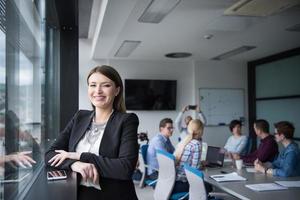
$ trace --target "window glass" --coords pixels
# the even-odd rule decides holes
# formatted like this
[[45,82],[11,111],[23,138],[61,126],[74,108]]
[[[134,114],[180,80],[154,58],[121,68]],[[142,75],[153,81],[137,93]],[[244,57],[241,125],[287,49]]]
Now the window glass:
[[300,78],[299,80],[300,73],[300,69],[299,65],[300,61],[300,55],[268,63],[260,65],[256,67],[256,98],[271,97],[285,96],[294,95],[300,95]]

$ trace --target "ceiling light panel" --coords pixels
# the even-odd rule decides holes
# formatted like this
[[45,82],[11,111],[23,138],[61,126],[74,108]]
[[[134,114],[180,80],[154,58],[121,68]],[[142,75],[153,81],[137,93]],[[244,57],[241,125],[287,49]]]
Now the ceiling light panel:
[[142,41],[134,41],[130,40],[127,40],[123,41],[123,42],[120,47],[117,51],[115,55],[115,57],[128,57],[137,47],[141,42]]
[[152,0],[138,20],[139,22],[146,23],[160,23],[164,18],[167,15],[178,5],[181,0]]
[[243,52],[249,51],[257,47],[255,46],[242,46],[238,48],[237,48],[222,54],[215,57],[210,60],[221,60],[234,56],[238,54],[245,53]]

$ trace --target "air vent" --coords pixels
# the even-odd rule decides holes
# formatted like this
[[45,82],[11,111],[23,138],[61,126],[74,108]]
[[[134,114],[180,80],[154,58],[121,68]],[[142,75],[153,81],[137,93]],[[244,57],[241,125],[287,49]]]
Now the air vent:
[[192,56],[192,54],[187,52],[175,52],[173,53],[169,53],[165,55],[165,57],[172,58],[184,58]]
[[233,15],[254,16],[268,16],[272,14],[281,12],[286,9],[296,5],[300,4],[300,0],[247,0],[240,0],[229,8],[223,13],[226,15]]

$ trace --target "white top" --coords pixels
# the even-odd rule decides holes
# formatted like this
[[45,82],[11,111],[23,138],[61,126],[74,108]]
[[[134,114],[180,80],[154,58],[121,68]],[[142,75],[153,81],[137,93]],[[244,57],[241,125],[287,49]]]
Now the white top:
[[[99,151],[101,142],[103,136],[104,130],[106,126],[106,123],[102,124],[98,124],[94,122],[93,122],[90,129],[87,130],[84,136],[79,142],[76,148],[76,152],[81,153],[85,152],[89,152],[94,154],[99,155]],[[101,190],[100,185],[98,184],[95,185],[92,180],[87,180],[87,182],[85,182],[81,181],[80,184],[81,185],[88,187],[93,187],[97,189]]]
[[[179,139],[181,140],[188,134],[187,131],[187,127],[183,127],[182,124],[183,113],[181,110],[175,120],[175,126],[176,130],[180,133]],[[205,125],[206,123],[206,119],[203,113],[201,112],[199,112],[198,115],[198,117],[203,124]]]
[[224,147],[228,152],[237,153],[241,153],[244,149],[246,145],[247,141],[247,137],[243,135],[239,137],[234,137],[233,135],[229,137]]

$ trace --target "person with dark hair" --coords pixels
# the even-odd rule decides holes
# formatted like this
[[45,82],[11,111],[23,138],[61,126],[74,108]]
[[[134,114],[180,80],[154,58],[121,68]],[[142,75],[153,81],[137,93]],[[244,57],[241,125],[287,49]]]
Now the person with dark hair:
[[240,156],[239,154],[233,154],[233,158],[237,160],[238,159],[242,159],[244,163],[250,164],[254,164],[254,161],[257,159],[262,162],[266,162],[270,161],[270,162],[274,160],[278,153],[278,146],[274,138],[274,136],[269,133],[269,124],[266,120],[262,119],[261,119],[254,121],[254,130],[256,134],[261,140],[260,144],[257,150],[249,154],[244,156]]
[[171,153],[173,153],[175,149],[171,142],[169,138],[172,136],[174,128],[172,119],[168,118],[165,118],[160,121],[159,126],[159,130],[160,132],[150,140],[149,145],[147,152],[147,157],[148,168],[147,173],[150,179],[157,179],[158,175],[158,170],[157,172],[158,167],[158,163],[156,154],[156,150],[162,150]]
[[295,176],[300,176],[300,151],[298,145],[293,141],[294,131],[295,129],[293,124],[287,121],[282,121],[274,124],[275,128],[275,135],[276,141],[281,143],[284,148],[276,159],[271,163],[263,163],[257,159],[255,162],[255,169],[260,172],[268,174],[272,174],[274,176],[288,177]]
[[137,199],[132,177],[138,158],[137,130],[139,122],[138,117],[133,113],[126,113],[126,110],[123,95],[123,85],[122,80],[118,72],[114,68],[104,65],[93,68],[90,72],[87,78],[88,88],[88,96],[92,104],[93,111],[79,110],[61,133],[57,139],[45,154],[45,161],[47,166],[62,169],[71,170],[80,174],[78,193],[78,200],[87,199],[91,200],[96,199],[114,200],[115,199],[124,199],[128,200]]
[[237,120],[232,120],[230,123],[229,128],[233,135],[229,137],[224,147],[228,154],[233,153],[241,154],[245,147],[247,142],[247,137],[243,135],[241,131],[242,125],[241,121]]

